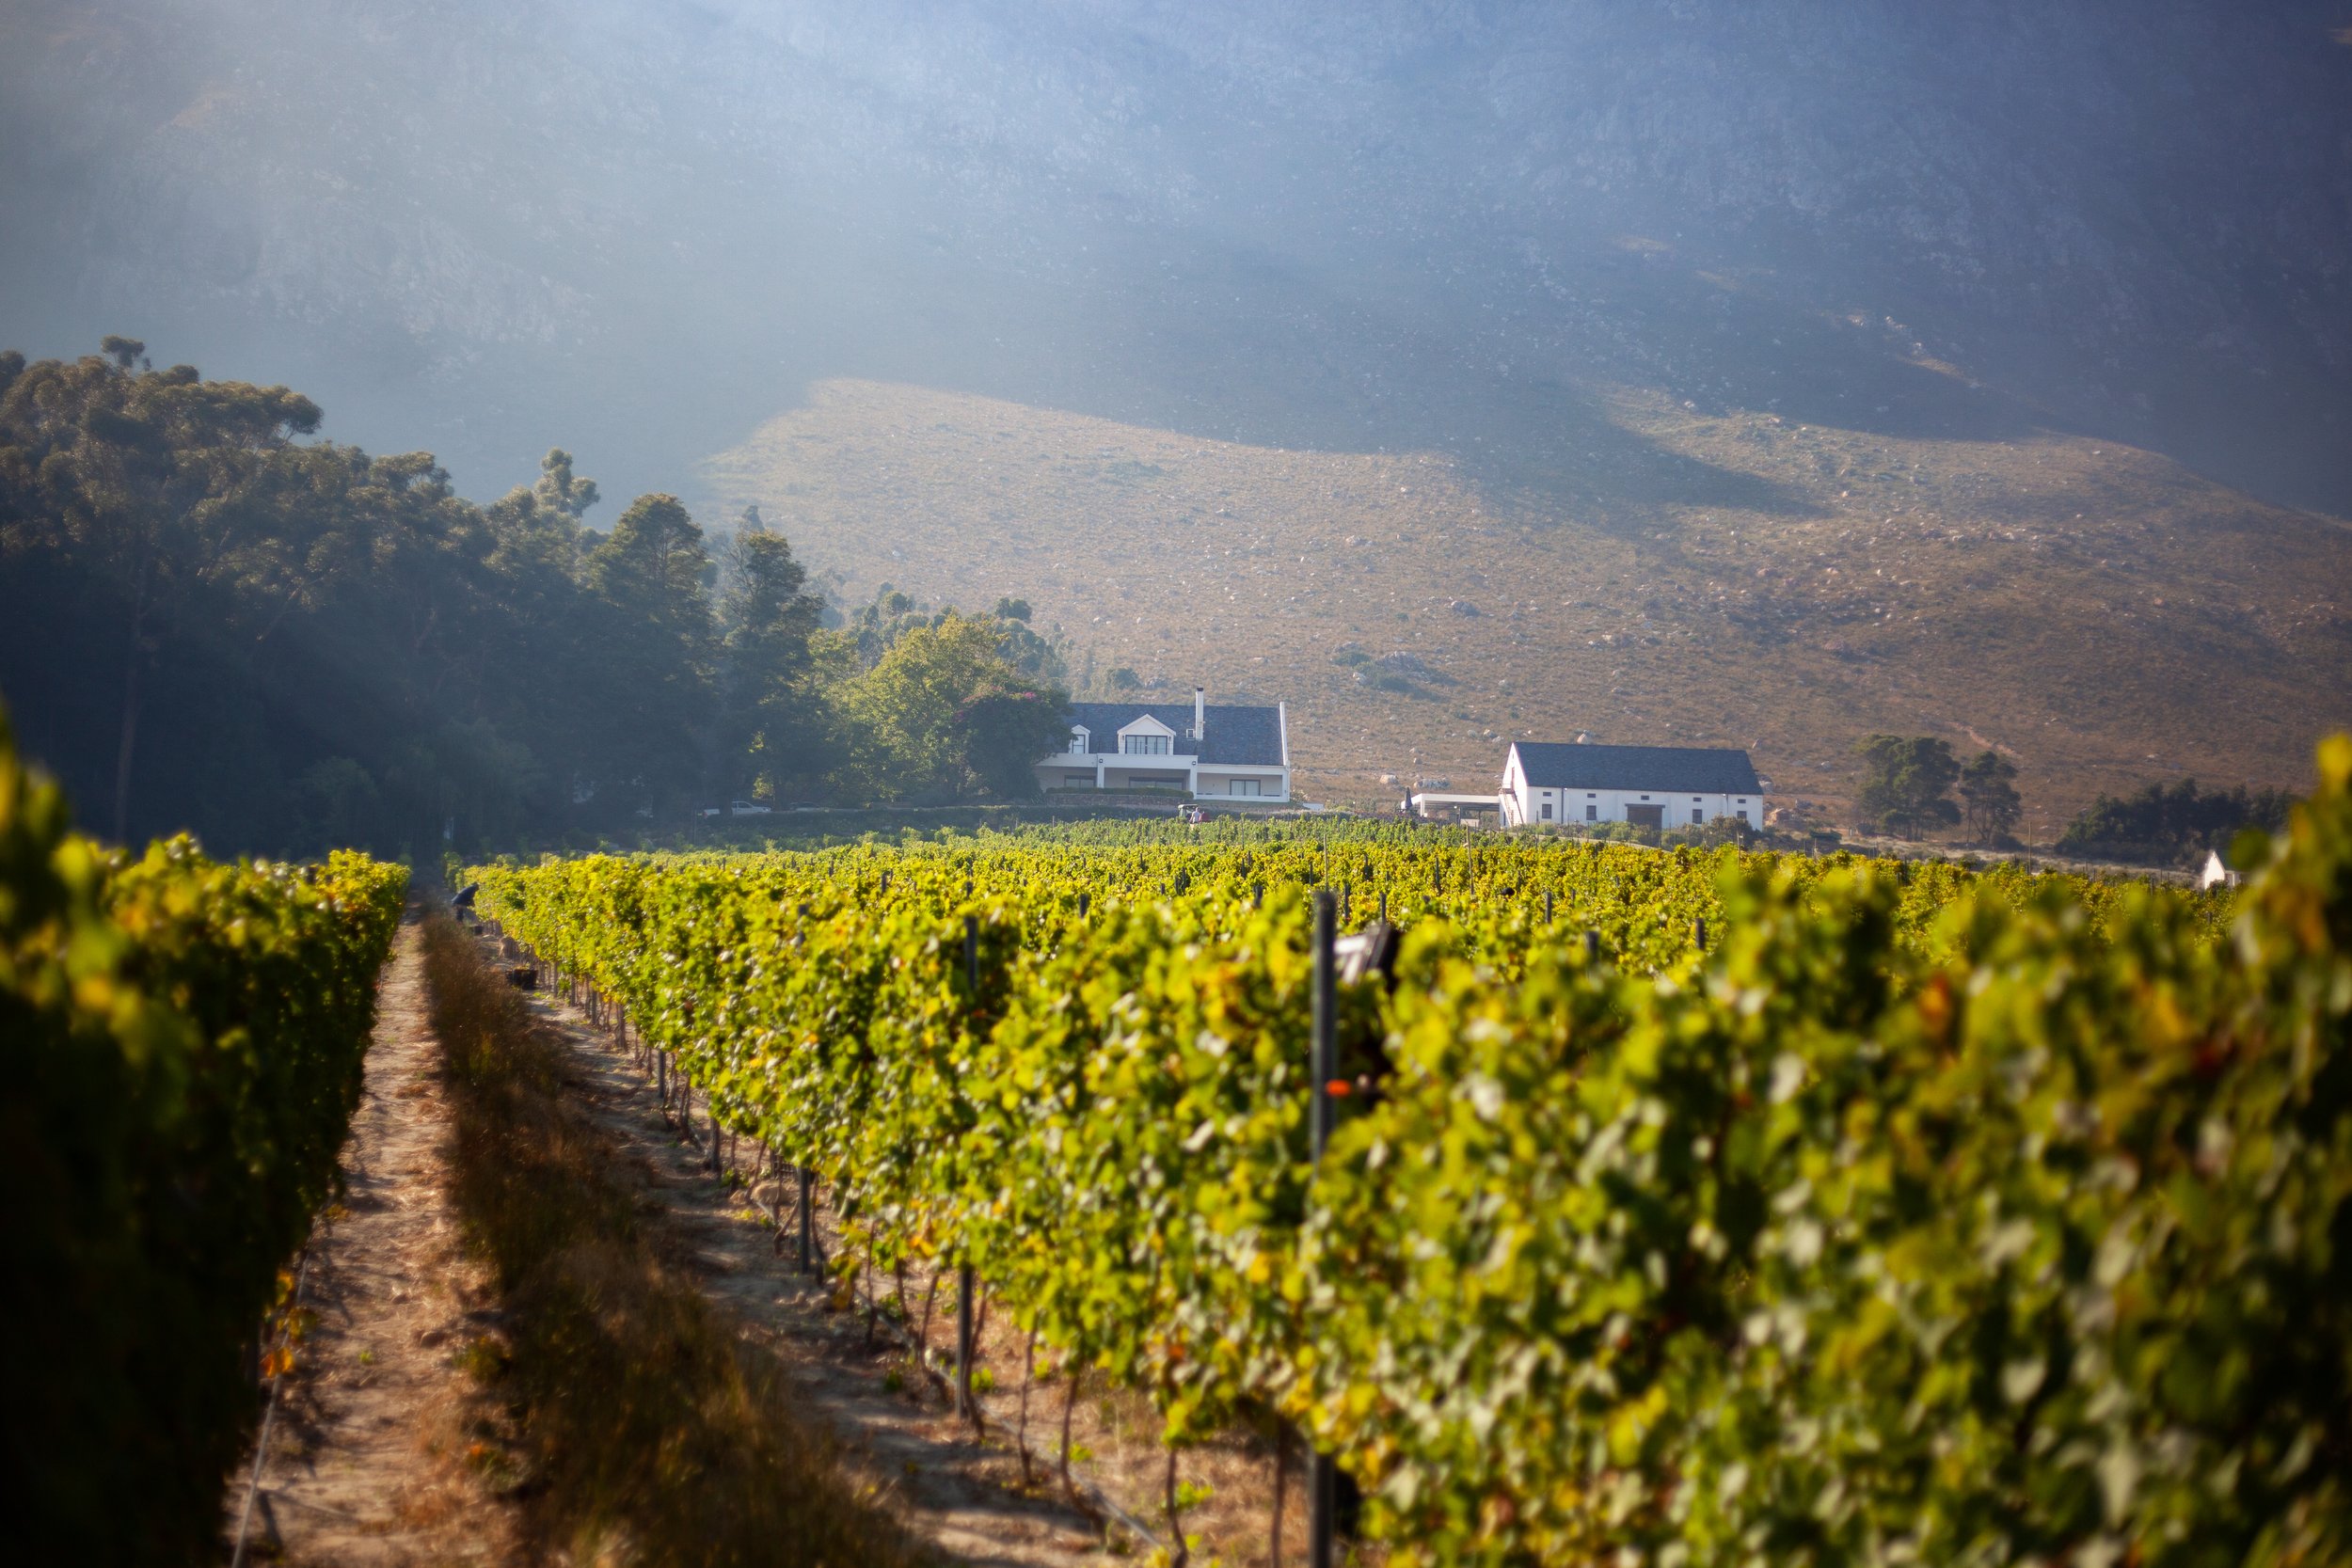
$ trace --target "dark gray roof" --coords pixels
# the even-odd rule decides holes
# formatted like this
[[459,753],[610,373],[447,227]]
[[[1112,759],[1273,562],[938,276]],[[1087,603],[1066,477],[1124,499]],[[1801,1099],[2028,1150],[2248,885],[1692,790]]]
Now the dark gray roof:
[[1741,750],[1528,742],[1514,744],[1528,782],[1536,787],[1761,795],[1762,787],[1748,753]]
[[1193,721],[1193,705],[1188,702],[1178,704],[1073,703],[1066,723],[1087,727],[1096,751],[1115,751],[1118,731],[1146,713],[1174,731],[1173,752],[1184,757],[1198,753],[1204,764],[1279,765],[1282,763],[1279,712],[1273,706],[1250,706],[1210,704],[1205,708],[1205,744],[1198,749],[1187,734]]

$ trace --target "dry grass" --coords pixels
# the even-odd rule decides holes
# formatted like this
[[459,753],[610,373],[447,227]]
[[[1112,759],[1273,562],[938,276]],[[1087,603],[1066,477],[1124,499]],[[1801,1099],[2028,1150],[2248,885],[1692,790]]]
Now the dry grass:
[[[1187,1500],[1173,1521],[1166,1511],[1169,1454],[1161,1438],[1163,1420],[1146,1393],[1090,1372],[1076,1385],[1050,1349],[1035,1349],[1011,1315],[991,1298],[980,1311],[975,1360],[989,1375],[993,1443],[1016,1454],[1025,1446],[1032,1458],[1004,1482],[1017,1491],[1041,1492],[1057,1486],[1062,1437],[1067,1431],[1075,1473],[1168,1541],[1181,1531],[1193,1544],[1191,1561],[1246,1568],[1273,1563],[1274,1473],[1270,1426],[1263,1412],[1248,1413],[1176,1454],[1176,1476]],[[903,1307],[891,1281],[881,1283],[882,1307],[910,1338],[925,1330],[925,1300],[933,1303],[928,1324],[930,1375],[919,1371],[912,1354],[898,1361],[900,1395],[918,1407],[946,1413],[953,1400],[945,1373],[955,1362],[954,1273],[914,1264],[907,1271]],[[1285,1463],[1281,1562],[1304,1562],[1308,1538],[1305,1450],[1294,1434]],[[1386,1562],[1387,1552],[1371,1543],[1350,1543],[1355,1563]],[[1021,1430],[1024,1362],[1034,1370],[1027,1391],[1025,1431]],[[829,1245],[839,1245],[838,1234],[819,1221]]]
[[828,1436],[795,1418],[784,1376],[757,1349],[740,1343],[691,1283],[658,1256],[630,1197],[606,1175],[612,1154],[601,1132],[565,1100],[563,1051],[448,920],[437,918],[425,935],[434,1026],[446,1049],[454,1114],[453,1188],[470,1240],[494,1268],[506,1318],[501,1331],[461,1351],[465,1363],[502,1402],[511,1422],[481,1433],[469,1458],[522,1501],[527,1532],[544,1559],[580,1564],[898,1564],[928,1560],[893,1516],[863,1497],[841,1470]]
[[[1700,411],[1638,388],[1588,388],[1605,419],[1546,474],[1504,476],[1468,435],[1450,451],[1300,451],[1244,445],[984,398],[866,382],[831,382],[711,464],[707,480],[730,508],[753,500],[849,595],[888,581],[940,601],[1024,596],[1103,673],[1120,664],[1230,700],[1287,698],[1307,795],[1338,800],[1394,799],[1378,773],[1488,779],[1507,736],[1748,746],[1781,797],[1839,801],[1851,785],[1852,742],[1872,729],[1942,735],[1965,751],[1994,744],[2017,759],[2029,806],[2055,822],[2100,791],[2190,773],[2209,782],[2304,784],[2315,736],[2352,720],[2352,541],[2342,523],[2252,501],[2153,454],[2004,420],[1899,436],[1737,408]],[[1351,641],[1370,655],[1413,653],[1437,673],[1406,694],[1376,690],[1333,658]]]

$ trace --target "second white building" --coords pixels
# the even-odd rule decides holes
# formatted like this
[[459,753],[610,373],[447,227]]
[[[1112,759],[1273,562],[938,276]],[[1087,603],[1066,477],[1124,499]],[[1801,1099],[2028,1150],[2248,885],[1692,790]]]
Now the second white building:
[[1499,796],[1502,822],[1506,827],[1621,822],[1661,830],[1702,826],[1718,816],[1738,818],[1753,829],[1764,823],[1764,787],[1747,752],[1741,750],[1528,742],[1516,742],[1506,756]]

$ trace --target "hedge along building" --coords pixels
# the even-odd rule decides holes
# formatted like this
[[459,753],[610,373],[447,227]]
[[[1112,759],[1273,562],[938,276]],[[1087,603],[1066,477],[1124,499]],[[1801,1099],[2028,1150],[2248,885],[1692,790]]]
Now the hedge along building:
[[1663,830],[1700,826],[1718,816],[1736,817],[1753,828],[1763,825],[1764,784],[1744,750],[1516,742],[1507,754],[1499,789],[1503,826],[1620,822]]
[[1190,708],[1178,705],[1081,703],[1070,706],[1066,749],[1036,764],[1041,787],[1048,791],[1154,789],[1179,790],[1200,799],[1287,802],[1292,797],[1285,704],[1264,706],[1206,704],[1204,689],[1196,688]]

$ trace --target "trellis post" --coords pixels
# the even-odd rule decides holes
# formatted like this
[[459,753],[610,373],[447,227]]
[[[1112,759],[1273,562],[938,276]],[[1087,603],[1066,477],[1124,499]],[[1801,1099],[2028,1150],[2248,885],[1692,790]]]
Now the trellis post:
[[[1336,1008],[1335,900],[1327,888],[1314,894],[1314,940],[1312,983],[1312,1155],[1319,1165],[1336,1121],[1336,1103],[1330,1088],[1337,1076]],[[1332,1568],[1335,1561],[1338,1479],[1334,1456],[1318,1447],[1311,1447],[1309,1476],[1310,1504],[1310,1568]]]

